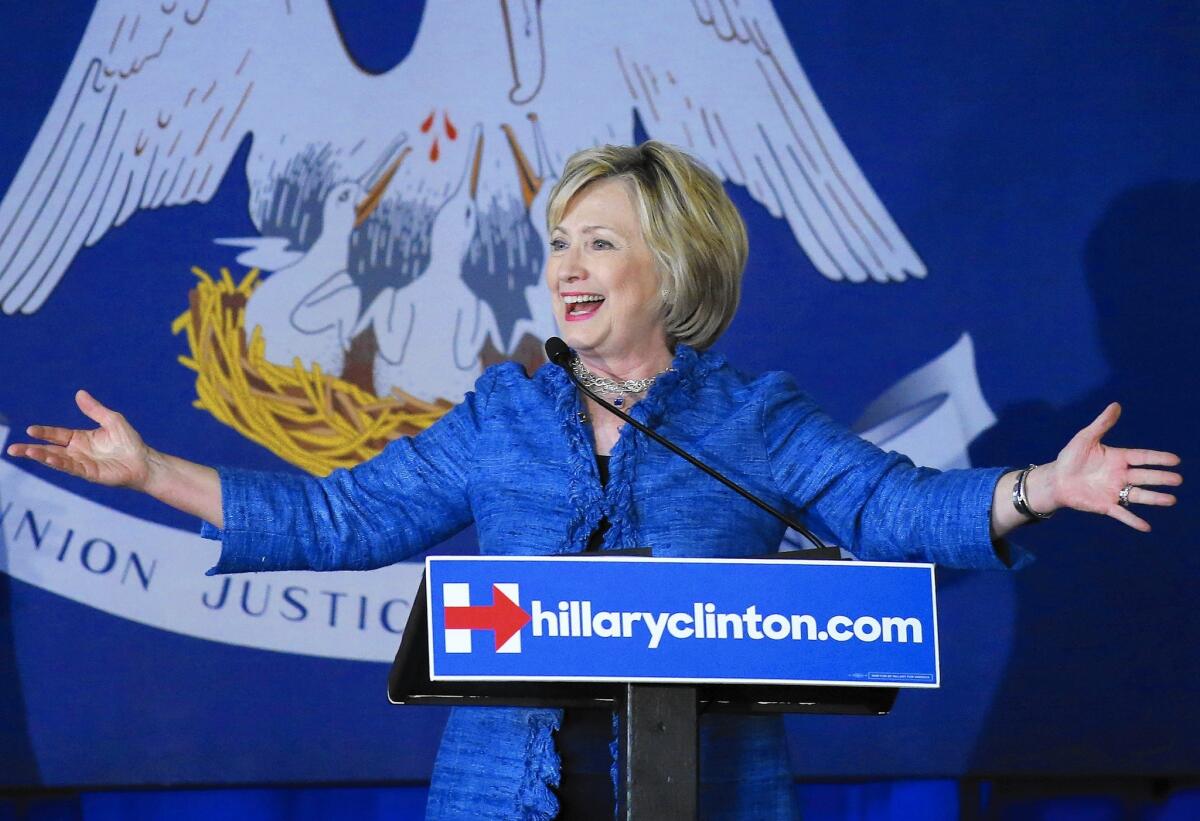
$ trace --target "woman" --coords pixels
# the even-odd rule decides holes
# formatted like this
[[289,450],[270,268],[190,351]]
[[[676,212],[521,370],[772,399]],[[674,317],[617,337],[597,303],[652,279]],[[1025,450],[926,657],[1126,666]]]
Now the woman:
[[[1150,529],[1129,505],[1170,505],[1175,497],[1143,487],[1179,485],[1173,453],[1109,448],[1100,441],[1121,412],[1114,403],[1070,441],[1053,462],[1024,470],[982,469],[938,473],[877,449],[828,420],[782,373],[745,377],[709,349],[733,318],[748,249],[744,225],[717,178],[677,149],[649,141],[640,147],[600,147],[573,155],[549,199],[550,250],[545,277],[562,335],[576,353],[572,366],[580,377],[646,423],[789,512],[815,522],[861,559],[925,560],[956,567],[1007,567],[1024,560],[1002,540],[1014,527],[1065,507],[1105,514],[1141,531]],[[546,365],[531,378],[510,362],[487,370],[465,400],[425,433],[394,442],[376,459],[322,480],[207,468],[150,449],[122,417],[80,390],[76,402],[100,427],[92,432],[34,425],[28,433],[50,444],[13,444],[8,452],[105,484],[133,487],[205,520],[204,532],[223,541],[214,573],[288,569],[368,569],[401,560],[441,541],[474,520],[483,553],[545,554],[640,546],[666,556],[751,556],[777,547],[784,526],[579,395],[560,368]],[[448,721],[430,790],[430,818],[551,818],[558,810],[559,761],[555,749],[560,710],[460,709]],[[708,717],[702,722],[701,805],[711,817],[791,817],[791,783],[780,721],[774,717]],[[558,740],[567,752],[566,801],[572,811],[591,798],[570,792],[575,782],[606,790],[602,726],[597,741]]]

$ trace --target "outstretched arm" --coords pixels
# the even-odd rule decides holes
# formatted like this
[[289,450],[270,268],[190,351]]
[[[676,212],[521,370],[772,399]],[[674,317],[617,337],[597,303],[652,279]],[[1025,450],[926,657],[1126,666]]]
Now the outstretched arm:
[[[931,561],[950,567],[1017,566],[1024,558],[1009,553],[1001,539],[1015,527],[1033,520],[1016,509],[1011,496],[1018,473],[996,468],[940,471],[916,467],[897,453],[885,453],[833,422],[797,390],[789,377],[773,376],[762,419],[770,463],[779,487],[801,513],[810,512],[833,533],[837,541],[861,559]],[[1121,407],[1114,403],[1071,439],[1053,462],[1037,467],[1026,476],[1025,496],[1029,509],[1046,515],[1062,507],[1107,515],[1144,532],[1150,526],[1121,502],[1123,488],[1128,505],[1171,505],[1176,497],[1143,486],[1178,486],[1183,480],[1177,472],[1161,469],[1179,464],[1179,456],[1169,452],[1109,447],[1101,441],[1118,419]]]
[[8,446],[8,455],[28,458],[60,471],[100,484],[138,490],[180,510],[198,516],[219,528],[223,526],[220,480],[213,468],[166,454],[149,447],[122,414],[106,407],[84,390],[78,390],[74,398],[82,412],[99,425],[96,429],[88,430],[42,425],[32,425],[26,430],[29,436],[42,440],[47,444],[19,443]]
[[[1026,475],[1025,492],[1028,505],[1036,513],[1047,514],[1065,508],[1106,515],[1142,532],[1150,531],[1150,524],[1130,510],[1130,504],[1166,506],[1175,504],[1177,498],[1169,493],[1146,489],[1146,485],[1172,487],[1182,484],[1182,476],[1176,472],[1157,468],[1178,466],[1181,457],[1173,453],[1136,448],[1117,448],[1103,444],[1101,440],[1115,424],[1121,413],[1120,405],[1112,402],[1094,421],[1075,435],[1052,462],[1037,467]],[[1033,520],[1017,511],[1012,499],[1013,490],[1020,473],[1016,471],[1003,475],[996,485],[991,514],[992,532],[999,539],[1016,527]]]

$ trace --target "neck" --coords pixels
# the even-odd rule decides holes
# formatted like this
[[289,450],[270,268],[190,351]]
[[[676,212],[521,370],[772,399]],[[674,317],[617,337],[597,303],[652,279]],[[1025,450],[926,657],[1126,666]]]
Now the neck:
[[579,359],[586,369],[594,374],[611,378],[617,381],[648,379],[670,368],[673,358],[671,352],[664,346],[658,351],[633,353],[623,356],[603,356],[592,353],[578,352]]

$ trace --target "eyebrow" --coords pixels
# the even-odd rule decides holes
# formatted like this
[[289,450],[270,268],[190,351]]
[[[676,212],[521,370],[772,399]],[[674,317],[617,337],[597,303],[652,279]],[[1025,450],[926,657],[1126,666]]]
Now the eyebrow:
[[[580,233],[583,234],[593,233],[597,230],[605,230],[620,235],[620,232],[610,226],[599,224],[594,225],[585,225],[580,228]],[[561,224],[559,224],[554,226],[553,231],[563,231]]]

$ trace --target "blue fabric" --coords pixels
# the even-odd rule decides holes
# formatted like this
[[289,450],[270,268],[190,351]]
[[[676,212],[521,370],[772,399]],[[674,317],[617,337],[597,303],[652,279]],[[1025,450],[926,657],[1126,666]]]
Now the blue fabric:
[[[627,426],[612,452],[609,484],[601,486],[579,396],[561,369],[547,365],[530,378],[514,363],[489,368],[463,402],[420,436],[396,440],[372,461],[321,479],[221,469],[225,529],[205,528],[205,534],[222,540],[222,554],[209,574],[284,569],[371,569],[403,560],[437,543],[474,520],[483,554],[542,555],[582,551],[601,517],[609,518],[605,548],[649,547],[659,556],[751,556],[774,551],[783,536],[784,525]],[[960,568],[998,568],[1029,560],[1015,548],[997,552],[990,538],[990,504],[1001,469],[938,471],[916,468],[902,455],[882,452],[826,417],[783,373],[746,378],[716,354],[680,346],[673,364],[631,414],[790,513],[825,529],[861,559],[929,561]],[[463,708],[453,711],[443,738],[430,790],[428,818],[553,818],[559,761],[551,737],[562,716],[557,710]],[[789,818],[795,815],[782,723],[777,717],[707,717],[701,722],[704,814],[712,818]]]

